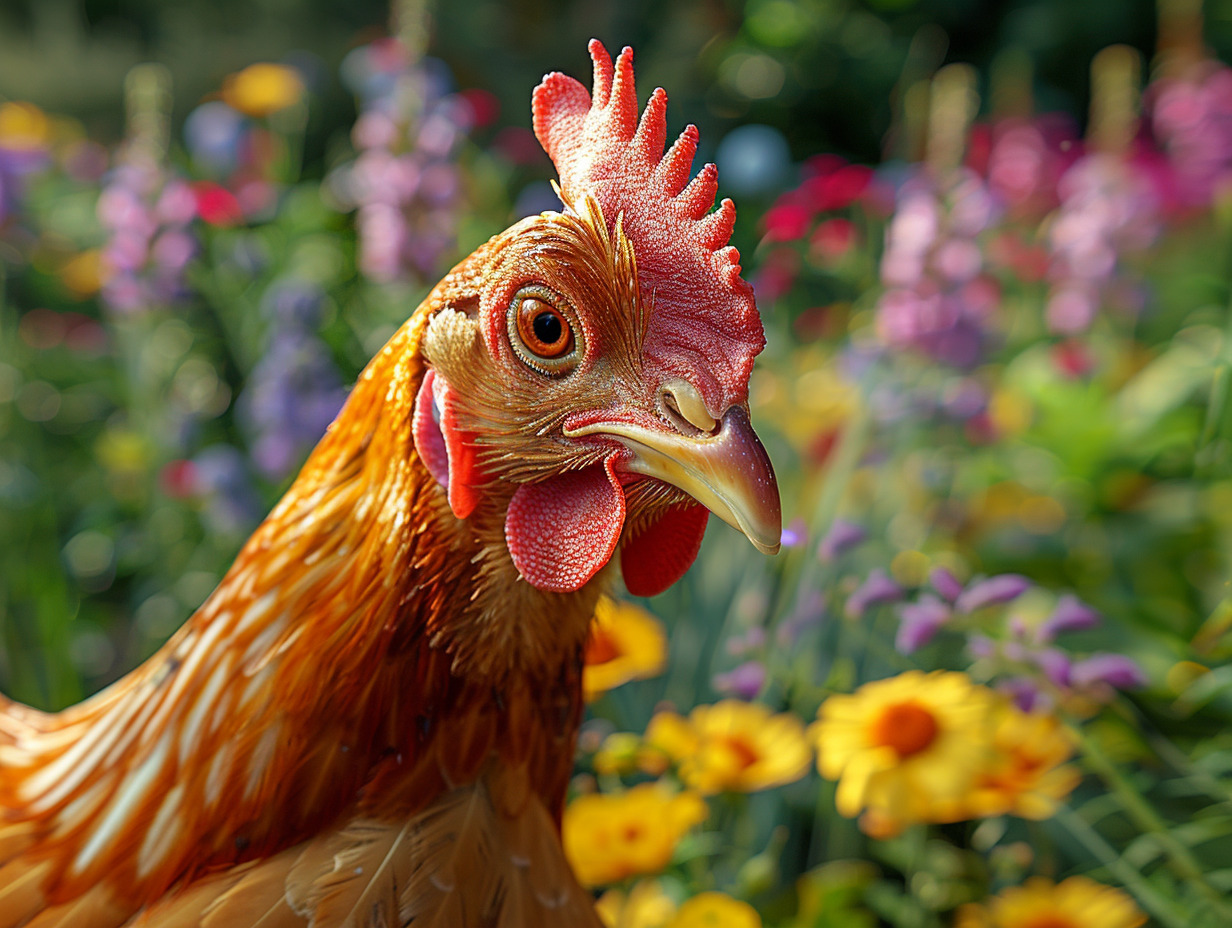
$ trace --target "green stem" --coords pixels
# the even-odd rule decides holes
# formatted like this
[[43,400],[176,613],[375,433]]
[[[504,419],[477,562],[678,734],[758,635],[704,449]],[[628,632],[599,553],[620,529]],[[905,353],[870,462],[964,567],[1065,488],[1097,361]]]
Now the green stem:
[[1087,764],[1101,778],[1124,807],[1130,818],[1143,832],[1151,836],[1168,857],[1175,873],[1199,892],[1228,923],[1232,923],[1232,907],[1225,902],[1222,893],[1208,882],[1201,866],[1189,850],[1171,834],[1152,806],[1080,727],[1071,725],[1071,729],[1077,738]]
[[1190,921],[1186,914],[1178,911],[1175,905],[1151,886],[1138,870],[1123,859],[1105,839],[1075,811],[1064,805],[1058,809],[1055,818],[1064,827],[1108,870],[1110,874],[1132,893],[1138,901],[1166,928],[1190,928]]

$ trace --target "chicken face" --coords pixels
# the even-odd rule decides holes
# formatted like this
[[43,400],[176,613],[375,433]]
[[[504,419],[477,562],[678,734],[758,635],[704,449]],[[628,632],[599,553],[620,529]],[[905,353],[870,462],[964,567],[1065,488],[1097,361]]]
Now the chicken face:
[[686,186],[697,135],[691,126],[664,156],[664,94],[657,89],[638,125],[629,49],[613,65],[600,44],[592,42],[596,78],[593,100],[575,80],[552,73],[535,92],[535,130],[559,168],[565,211],[528,218],[494,239],[461,266],[424,338],[423,351],[430,367],[415,408],[415,437],[420,455],[446,489],[455,516],[466,519],[481,505],[505,506],[505,538],[515,566],[533,586],[564,592],[580,588],[621,549],[621,566],[630,591],[648,596],[677,580],[697,554],[709,510],[737,528],[765,553],[777,552],[781,529],[778,491],[770,461],[748,422],[747,389],[752,360],[765,342],[750,289],[740,278],[736,251],[726,245],[735,217],[730,200],[711,214],[717,184],[711,164]]

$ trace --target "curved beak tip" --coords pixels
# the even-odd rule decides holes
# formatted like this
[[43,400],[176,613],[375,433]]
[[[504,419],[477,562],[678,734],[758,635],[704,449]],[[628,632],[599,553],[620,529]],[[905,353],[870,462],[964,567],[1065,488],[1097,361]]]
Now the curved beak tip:
[[758,551],[772,556],[780,551],[782,534],[781,503],[773,467],[743,408],[733,407],[724,414],[716,433],[698,438],[621,423],[593,424],[566,433],[571,435],[602,434],[619,440],[632,454],[625,466],[632,472],[654,477],[679,488],[745,535]]

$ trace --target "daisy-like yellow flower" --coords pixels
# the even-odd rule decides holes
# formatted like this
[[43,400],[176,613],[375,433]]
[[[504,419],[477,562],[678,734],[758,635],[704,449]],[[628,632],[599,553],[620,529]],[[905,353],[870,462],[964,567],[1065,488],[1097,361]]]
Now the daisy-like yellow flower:
[[658,873],[668,865],[679,841],[690,828],[704,820],[709,812],[706,803],[694,792],[673,793],[660,784],[642,784],[619,794],[593,794],[580,797],[567,807],[561,826],[565,853],[580,882],[588,886],[607,884],[637,875]]
[[270,63],[256,63],[225,79],[222,98],[232,108],[252,117],[262,118],[290,107],[300,100],[304,92],[304,84],[298,72],[292,67]]
[[607,928],[664,928],[677,911],[675,900],[665,893],[658,880],[639,880],[628,893],[615,889],[606,891],[595,904],[596,913]]
[[750,792],[794,782],[806,773],[812,758],[803,724],[791,713],[774,713],[765,705],[730,699],[694,708],[687,720],[673,712],[658,712],[647,728],[645,740],[650,746],[661,750],[676,763],[682,780],[690,787],[706,795],[726,791]]
[[1146,922],[1146,917],[1125,892],[1077,875],[1057,884],[1045,878],[1033,878],[1022,886],[1008,888],[984,903],[964,906],[959,912],[954,928],[1136,928]]
[[825,778],[839,781],[836,802],[839,813],[852,818],[867,808],[876,820],[903,823],[932,820],[938,809],[951,810],[967,795],[986,760],[990,742],[989,707],[993,694],[961,673],[909,671],[898,676],[866,684],[850,695],[834,695],[823,703],[809,732],[818,749],[818,769]]
[[1024,818],[1040,820],[1053,816],[1060,804],[1080,782],[1081,776],[1076,768],[1065,763],[1072,755],[1074,747],[1071,737],[1054,715],[1023,712],[1007,700],[997,700],[993,710],[993,749],[985,766],[977,776],[968,804],[971,818],[1011,814]]
[[667,928],[761,928],[762,922],[756,910],[747,903],[718,892],[705,892],[691,898],[682,904],[674,917],[668,924]]
[[663,625],[645,610],[632,603],[622,602],[604,596],[599,599],[586,650],[583,683],[585,700],[592,701],[608,690],[632,680],[650,678],[661,673],[666,663],[667,641]]

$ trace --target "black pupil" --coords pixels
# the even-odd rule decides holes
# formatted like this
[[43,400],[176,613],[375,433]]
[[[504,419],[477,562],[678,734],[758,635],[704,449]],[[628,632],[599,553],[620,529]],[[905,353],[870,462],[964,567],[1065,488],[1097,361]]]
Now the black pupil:
[[546,311],[538,314],[534,319],[532,325],[535,336],[542,343],[549,346],[557,344],[563,335],[563,325],[561,320],[554,312]]

